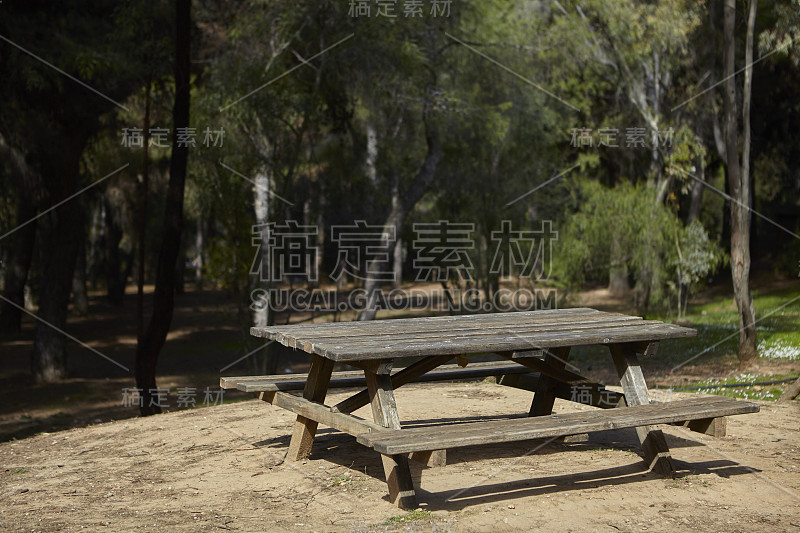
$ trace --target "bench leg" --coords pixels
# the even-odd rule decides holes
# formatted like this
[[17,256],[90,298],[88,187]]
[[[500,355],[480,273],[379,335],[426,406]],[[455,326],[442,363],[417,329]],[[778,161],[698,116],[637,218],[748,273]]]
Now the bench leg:
[[[452,359],[452,355],[438,356],[428,357],[414,363],[393,375],[391,379],[393,388],[397,388],[406,384],[413,382],[421,376]],[[363,390],[333,406],[337,410],[344,413],[350,413],[370,403],[369,390]]]
[[[648,390],[636,353],[636,347],[623,344],[613,344],[609,346],[624,394],[628,406],[645,405],[650,403]],[[637,435],[641,443],[646,460],[650,469],[664,476],[671,477],[676,473],[669,449],[662,431],[649,426],[636,427]]]
[[389,500],[400,508],[407,510],[413,510],[417,508],[417,501],[409,466],[408,459],[405,455],[382,455],[382,461],[389,491]]
[[[556,392],[559,382],[553,378],[545,375],[541,375],[538,382],[531,407],[529,411],[529,416],[540,416],[551,415],[556,396]],[[561,370],[565,368],[570,349],[569,347],[552,348],[546,352],[544,362],[549,366]]]
[[[374,419],[375,423],[391,429],[401,429],[390,375],[391,363],[387,364],[378,374],[365,370],[365,375]],[[390,501],[403,509],[414,509],[418,506],[407,456],[403,455],[382,455],[382,459],[388,488]]]
[[701,419],[689,421],[682,425],[693,431],[716,437],[726,437],[726,417],[716,417],[718,418]]
[[[322,357],[318,355],[313,355],[312,360],[303,395],[305,399],[320,403],[324,401],[329,384],[334,364],[331,360]],[[303,460],[309,456],[317,428],[318,422],[302,416],[297,416],[286,459],[293,461]]]
[[435,467],[441,467],[446,466],[447,462],[447,450],[432,450],[434,451],[414,452],[408,454],[409,459],[432,468]]

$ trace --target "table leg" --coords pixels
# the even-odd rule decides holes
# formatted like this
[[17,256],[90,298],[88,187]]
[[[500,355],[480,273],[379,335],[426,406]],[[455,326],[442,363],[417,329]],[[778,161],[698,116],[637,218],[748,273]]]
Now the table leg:
[[[320,403],[324,401],[329,384],[334,364],[332,360],[323,357],[315,354],[312,358],[311,365],[302,397],[308,400]],[[317,428],[319,422],[298,415],[296,420],[287,455],[288,460],[296,461],[305,459],[309,456]]]
[[[440,356],[427,357],[418,361],[399,371],[392,376],[392,387],[396,388],[413,382],[428,372],[447,362],[454,357],[450,355]],[[358,393],[338,403],[333,407],[337,410],[344,413],[351,413],[360,408],[370,403],[369,390],[363,390]]]
[[[376,423],[388,428],[401,429],[390,375],[391,361],[389,361],[376,373],[365,370],[365,375],[374,419]],[[390,501],[405,509],[415,509],[417,505],[416,497],[409,467],[408,458],[404,455],[382,455],[382,460],[389,492]]]
[[[556,392],[559,382],[553,378],[542,374],[537,385],[532,404],[529,412],[529,416],[538,416],[551,415],[556,396]],[[553,348],[545,352],[545,357],[544,362],[549,366],[561,370],[565,368],[568,356],[570,351],[570,347],[560,347],[558,348]]]
[[[636,353],[636,346],[621,344],[613,344],[609,346],[625,397],[628,406],[647,405],[650,401],[647,387]],[[651,426],[636,427],[637,434],[650,469],[662,475],[670,477],[674,475],[675,470],[667,443],[662,431],[655,429]]]

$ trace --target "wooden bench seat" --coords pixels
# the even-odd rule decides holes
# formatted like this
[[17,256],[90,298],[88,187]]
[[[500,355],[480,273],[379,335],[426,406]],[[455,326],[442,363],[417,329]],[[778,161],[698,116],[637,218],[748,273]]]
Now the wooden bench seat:
[[[420,376],[414,382],[448,381],[455,380],[483,378],[493,376],[501,376],[515,374],[529,374],[531,370],[514,362],[500,362],[470,363],[466,368],[458,365],[443,365]],[[248,376],[238,377],[224,377],[220,379],[221,387],[227,389],[236,389],[246,392],[299,391],[304,389],[307,379],[307,374],[288,374],[283,375]],[[367,387],[363,370],[332,372],[329,388]]]
[[521,419],[467,423],[425,428],[412,428],[366,433],[357,436],[358,442],[386,455],[446,449],[458,447],[575,435],[595,431],[677,423],[695,420],[705,420],[732,415],[759,412],[757,404],[726,397],[706,397],[663,403],[654,403],[617,409],[559,414]]

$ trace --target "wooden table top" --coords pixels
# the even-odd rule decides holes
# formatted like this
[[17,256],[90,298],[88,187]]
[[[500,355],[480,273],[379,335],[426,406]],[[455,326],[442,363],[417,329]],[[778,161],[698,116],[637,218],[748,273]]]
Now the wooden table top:
[[451,355],[505,351],[524,351],[567,346],[655,341],[696,336],[696,330],[618,313],[604,312],[588,308],[555,310],[379,320],[374,321],[281,325],[251,328],[251,335],[274,340],[286,346],[298,349],[336,361],[355,361],[418,356]]

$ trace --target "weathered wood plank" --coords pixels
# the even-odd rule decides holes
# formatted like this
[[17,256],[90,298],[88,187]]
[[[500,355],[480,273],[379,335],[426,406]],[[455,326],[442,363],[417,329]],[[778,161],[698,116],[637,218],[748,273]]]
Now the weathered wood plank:
[[500,350],[528,350],[594,344],[629,343],[694,336],[697,332],[687,328],[615,313],[607,313],[585,308],[574,309],[436,317],[341,323],[309,324],[251,329],[252,334],[274,339],[287,346],[298,348],[337,361],[368,361],[373,359],[436,355],[477,353]]
[[[422,376],[453,358],[449,355],[444,356],[428,357],[414,363],[392,375],[391,380],[393,388],[397,388],[404,385],[418,380]],[[342,412],[349,413],[354,411],[370,403],[368,390],[366,389],[338,403],[334,408]]]
[[283,392],[266,392],[259,395],[259,398],[271,404],[293,412],[306,418],[315,420],[316,422],[354,436],[372,431],[385,431],[384,427],[351,414],[347,414],[333,411],[331,407],[310,401],[298,396]]
[[621,315],[617,317],[595,316],[554,318],[549,320],[531,320],[526,323],[506,322],[497,322],[490,324],[465,324],[456,328],[428,327],[405,328],[401,325],[391,324],[382,328],[367,328],[360,330],[348,328],[331,328],[325,331],[295,332],[275,332],[275,339],[290,347],[305,349],[308,344],[322,344],[334,342],[338,339],[345,338],[350,342],[372,341],[378,339],[382,342],[389,342],[399,337],[419,339],[427,338],[433,335],[454,336],[473,333],[486,334],[495,331],[524,331],[534,329],[538,331],[559,331],[569,327],[601,327],[605,325],[647,323],[642,318]]
[[381,453],[406,453],[429,450],[564,436],[600,431],[670,423],[758,412],[759,408],[756,404],[727,397],[695,398],[660,404],[641,405],[624,408],[550,415],[542,417],[518,418],[507,420],[469,423],[425,428],[407,428],[402,430],[363,434],[357,437],[358,442],[374,448]]
[[[426,382],[471,379],[508,374],[522,374],[530,371],[523,366],[515,363],[497,362],[490,362],[486,363],[473,363],[464,368],[457,365],[448,365],[437,368],[419,377],[415,382]],[[260,380],[237,380],[237,378],[228,378],[225,383],[230,386],[234,384],[237,389],[244,392],[288,391],[303,390],[305,383],[304,374],[294,374],[292,379],[286,379],[286,375],[274,376],[279,379],[272,380],[270,376],[259,376]],[[363,372],[346,372],[333,372],[329,386],[329,390],[335,388],[365,387],[366,383]]]
[[[309,375],[304,390],[303,397],[312,402],[320,403],[324,401],[333,367],[333,361],[315,355],[312,359]],[[287,459],[294,461],[305,459],[310,453],[318,423],[316,420],[299,415],[296,420],[287,455]]]
[[435,355],[453,355],[502,351],[518,351],[582,345],[624,343],[647,340],[652,341],[695,336],[697,331],[668,324],[656,324],[648,326],[611,327],[600,330],[552,332],[536,334],[516,333],[512,335],[495,334],[477,338],[451,338],[439,341],[429,340],[422,342],[397,342],[381,345],[352,345],[345,343],[322,346],[314,346],[314,353],[336,361],[380,359],[391,356],[396,357],[413,357]]
[[[253,376],[232,376],[220,378],[220,387],[224,389],[236,389],[240,383],[271,382],[275,383],[301,381],[305,383],[308,377],[308,373],[293,373],[291,374],[259,375]],[[332,377],[348,379],[355,377],[363,377],[363,371],[347,371],[332,372]]]
[[[375,424],[397,431],[401,428],[392,386],[391,376],[386,373],[378,374],[367,371],[365,373],[372,410]],[[416,497],[407,457],[400,454],[383,454],[382,458],[389,494],[389,500],[404,509],[414,509],[417,505]],[[385,364],[390,368],[391,360]]]
[[544,376],[547,376],[558,382],[569,384],[588,384],[591,382],[585,377],[562,368],[557,368],[546,363],[543,360],[536,357],[516,357],[514,352],[498,352],[497,355],[506,358],[522,365]]
[[352,331],[358,331],[366,329],[381,329],[391,327],[401,327],[413,332],[419,328],[426,331],[430,328],[448,329],[453,322],[461,326],[478,323],[483,324],[490,324],[494,322],[509,323],[516,321],[525,323],[538,320],[549,320],[555,317],[593,316],[630,316],[619,313],[608,313],[589,308],[569,308],[571,309],[542,310],[518,312],[445,316],[422,317],[355,322],[335,322],[278,325],[251,328],[255,336],[263,336],[268,333],[280,331],[288,333],[324,331],[330,328],[337,329],[342,328]]
[[[264,401],[308,418],[314,419],[320,424],[330,427],[353,436],[373,431],[384,431],[388,429],[354,415],[337,412],[327,405],[318,404],[288,393],[272,391],[260,393],[258,397]],[[446,465],[446,450],[435,450],[408,454],[409,459],[430,467],[440,467]]]
[[719,438],[726,436],[727,425],[727,421],[726,417],[702,419],[673,424],[686,427],[690,430]]
[[370,372],[366,372],[366,380],[373,414],[374,422],[381,426],[392,429],[400,429],[400,423],[398,414],[390,376],[386,374],[375,374]]
[[394,319],[360,322],[347,322],[292,326],[284,325],[251,328],[252,335],[276,340],[290,347],[303,348],[296,341],[331,336],[345,336],[352,338],[367,336],[399,334],[408,335],[436,332],[463,331],[521,326],[541,326],[583,322],[616,321],[643,321],[641,317],[583,309],[570,309],[568,310],[549,310],[515,313],[500,313],[477,315],[465,315],[445,317],[430,317],[407,319]]
[[429,451],[413,452],[408,455],[409,459],[432,468],[446,466],[447,462],[446,456],[447,458],[446,450],[427,450]]
[[[636,347],[629,345],[623,345],[611,344],[609,348],[622,386],[628,407],[650,405],[649,393],[636,353]],[[636,427],[636,432],[641,444],[645,457],[650,469],[662,475],[670,477],[674,475],[675,469],[663,431],[644,425]]]
[[[551,414],[556,396],[555,394],[557,386],[560,382],[540,370],[542,375],[537,386],[529,412],[529,416],[541,416]],[[562,347],[551,350],[546,353],[542,364],[547,366],[557,371],[565,369],[570,350],[570,347]]]
[[583,319],[567,323],[543,324],[499,325],[495,327],[484,327],[449,329],[443,329],[426,332],[399,331],[395,333],[385,333],[377,332],[373,334],[353,336],[345,334],[337,336],[323,337],[312,335],[300,338],[288,335],[278,334],[276,340],[287,346],[301,349],[310,353],[314,351],[314,346],[335,346],[345,342],[351,346],[380,345],[402,343],[422,343],[432,340],[442,341],[449,340],[470,339],[481,341],[488,337],[523,335],[544,335],[550,333],[574,332],[587,330],[583,335],[590,335],[592,330],[603,331],[610,328],[627,327],[642,327],[663,325],[661,321],[631,320],[587,320]]

